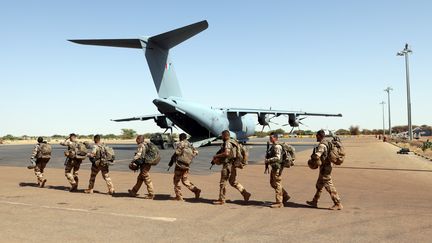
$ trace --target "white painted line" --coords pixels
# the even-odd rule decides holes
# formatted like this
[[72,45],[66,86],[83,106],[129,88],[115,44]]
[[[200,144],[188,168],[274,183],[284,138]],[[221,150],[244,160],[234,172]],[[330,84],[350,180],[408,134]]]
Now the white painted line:
[[6,204],[15,205],[28,206],[32,206],[31,204],[23,203],[15,202],[1,201],[0,201],[1,203]]
[[158,221],[169,222],[174,222],[178,219],[175,218],[163,217],[156,217],[140,215],[127,214],[117,213],[105,212],[101,212],[91,211],[86,209],[70,208],[58,207],[54,206],[36,205],[25,203],[6,201],[0,201],[0,204],[5,204],[18,206],[37,207],[46,209],[57,210],[76,212],[95,214],[108,215],[121,217],[136,218],[152,220]]

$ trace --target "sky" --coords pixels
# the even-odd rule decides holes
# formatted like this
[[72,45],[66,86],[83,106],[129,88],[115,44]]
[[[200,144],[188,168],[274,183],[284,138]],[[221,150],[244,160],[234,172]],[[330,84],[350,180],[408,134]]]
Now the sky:
[[[343,118],[310,117],[303,121],[308,127],[300,128],[316,130],[321,128],[336,129],[357,125],[362,129],[382,128],[382,108],[380,102],[388,99],[384,90],[389,85],[395,90],[391,93],[392,125],[407,125],[407,107],[404,57],[395,56],[408,42],[413,50],[410,60],[412,111],[413,124],[432,124],[432,115],[430,111],[432,40],[430,28],[432,1],[397,1],[393,0],[371,1],[234,1],[230,0],[214,1],[107,1],[96,0],[56,1],[51,0],[39,1],[2,0],[0,4],[0,135],[46,135],[76,133],[81,134],[110,133],[119,134],[122,128],[132,128],[140,133],[162,131],[153,121],[142,122],[114,123],[111,119],[159,113],[151,101],[158,97],[142,50],[77,45],[66,40],[71,39],[108,38],[132,38],[155,35],[202,20],[210,22],[208,29],[174,48],[170,52],[182,90],[184,98],[211,106],[295,110],[319,113],[343,113]],[[285,118],[277,118],[275,122],[281,124],[286,123]],[[281,127],[273,124],[272,129]]]

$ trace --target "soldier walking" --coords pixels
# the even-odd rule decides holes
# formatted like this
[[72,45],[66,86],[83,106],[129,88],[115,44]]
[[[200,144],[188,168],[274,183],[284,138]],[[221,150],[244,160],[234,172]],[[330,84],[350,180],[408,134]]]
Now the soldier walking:
[[[155,193],[154,195],[154,190],[152,180],[151,180],[149,172],[151,168],[151,164],[145,163],[144,158],[147,148],[146,143],[144,140],[144,136],[142,135],[138,135],[136,139],[137,146],[137,150],[134,157],[133,161],[136,161],[136,163],[131,163],[131,165],[133,164],[138,165],[140,170],[139,174],[137,178],[137,181],[133,188],[128,190],[129,194],[131,197],[135,197],[138,195],[137,193],[144,182],[147,187],[148,193],[149,194],[144,197],[146,199],[154,199]],[[134,168],[134,169],[138,169],[139,168]]]
[[39,187],[43,188],[48,180],[44,178],[44,170],[51,157],[52,148],[51,147],[46,141],[44,141],[42,137],[38,137],[37,142],[38,142],[34,147],[31,157],[32,165],[27,167],[30,169],[34,169],[34,172],[37,178],[38,184]]
[[66,159],[65,164],[65,176],[70,184],[71,185],[70,192],[76,192],[78,188],[78,184],[79,180],[78,176],[78,172],[80,168],[81,162],[82,164],[82,159],[78,159],[76,156],[78,144],[77,139],[77,135],[73,133],[69,134],[69,138],[64,141],[60,143],[60,145],[69,147],[68,148],[65,152]]
[[195,194],[195,198],[198,199],[200,196],[201,190],[195,186],[192,182],[190,182],[188,178],[190,165],[194,157],[198,155],[198,152],[193,146],[187,139],[187,135],[185,133],[181,133],[179,136],[180,141],[177,145],[176,150],[169,164],[170,168],[175,162],[175,168],[173,181],[174,185],[174,189],[176,197],[173,199],[179,201],[183,201],[183,198],[181,190],[181,186],[179,185],[180,181],[192,192]]
[[317,142],[319,142],[318,146],[314,150],[310,160],[308,163],[319,164],[319,176],[316,185],[316,192],[312,200],[305,202],[309,205],[313,207],[318,207],[318,201],[321,195],[323,188],[325,188],[330,195],[334,203],[334,205],[328,209],[333,210],[342,210],[343,208],[340,198],[333,183],[331,175],[332,169],[332,165],[328,158],[329,142],[325,138],[325,133],[322,129],[316,133]]
[[237,189],[242,195],[245,202],[249,201],[251,195],[236,179],[237,173],[237,169],[234,164],[236,157],[234,149],[232,144],[230,140],[230,133],[228,130],[224,130],[222,133],[223,144],[222,144],[218,154],[213,157],[213,162],[220,161],[216,163],[224,165],[221,172],[219,199],[212,203],[216,205],[221,205],[225,204],[226,187],[227,181],[233,187]]
[[278,136],[276,133],[272,132],[269,137],[271,145],[270,149],[267,152],[266,160],[265,161],[266,165],[271,165],[270,182],[271,187],[275,189],[276,198],[276,202],[269,207],[274,208],[281,208],[290,198],[287,192],[282,185],[282,173],[283,169],[282,160],[282,154],[283,150],[282,146],[278,142]]
[[94,141],[95,145],[93,147],[92,152],[88,154],[91,162],[92,162],[90,179],[88,188],[83,192],[92,194],[94,186],[96,177],[99,172],[101,172],[102,176],[106,183],[108,188],[108,194],[113,196],[114,192],[114,186],[111,179],[109,175],[109,168],[108,161],[103,157],[106,157],[107,151],[105,144],[101,143],[101,139],[100,135],[94,135]]

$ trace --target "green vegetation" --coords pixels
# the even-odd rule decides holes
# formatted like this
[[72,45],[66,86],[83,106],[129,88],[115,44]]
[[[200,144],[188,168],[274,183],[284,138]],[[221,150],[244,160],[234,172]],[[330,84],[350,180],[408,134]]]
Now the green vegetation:
[[137,133],[135,130],[131,129],[121,129],[122,131],[121,138],[124,139],[131,139],[135,137],[136,137]]
[[6,134],[3,138],[2,136],[2,140],[12,140],[10,141],[20,140],[20,138],[18,137],[16,137],[10,134],[7,135]]
[[344,129],[340,129],[336,131],[336,134],[339,135],[350,135],[351,134],[349,130]]
[[359,126],[350,126],[349,131],[351,136],[352,135],[358,135],[360,134],[360,130]]
[[421,149],[424,151],[426,151],[428,149],[432,149],[432,141],[431,143],[428,139],[426,142],[424,142]]

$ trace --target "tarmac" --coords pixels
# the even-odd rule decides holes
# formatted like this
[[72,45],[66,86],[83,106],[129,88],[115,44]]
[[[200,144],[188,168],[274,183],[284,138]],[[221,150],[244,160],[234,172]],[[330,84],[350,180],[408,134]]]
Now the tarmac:
[[[26,168],[27,162],[10,162],[14,149],[22,153],[23,158],[28,158],[29,152],[11,145],[0,147],[0,201],[0,242],[175,242],[269,242],[378,242],[429,242],[432,237],[432,192],[431,188],[432,174],[432,162],[413,155],[396,155],[398,148],[390,144],[381,142],[371,137],[344,139],[348,156],[343,166],[335,166],[333,173],[334,182],[345,208],[341,211],[326,210],[333,205],[328,194],[324,191],[318,209],[309,208],[304,202],[311,199],[315,192],[315,184],[318,171],[309,169],[306,164],[310,152],[311,145],[298,146],[296,166],[284,170],[283,184],[293,198],[281,209],[272,209],[267,206],[274,201],[274,191],[269,184],[269,175],[263,174],[264,167],[260,159],[261,148],[265,151],[265,145],[253,145],[257,160],[238,172],[238,180],[252,195],[250,202],[244,203],[240,194],[232,187],[227,187],[227,204],[220,206],[212,205],[212,201],[217,199],[220,173],[192,171],[190,178],[193,183],[202,189],[202,198],[198,200],[193,199],[193,194],[182,186],[185,202],[173,201],[172,173],[160,173],[152,170],[152,177],[156,193],[156,200],[144,200],[145,188],[141,188],[139,198],[129,198],[126,192],[136,181],[136,173],[114,169],[110,173],[117,192],[113,197],[106,195],[107,188],[101,176],[96,179],[96,194],[83,194],[90,172],[84,165],[80,172],[80,190],[76,193],[67,192],[68,184],[64,176],[64,171],[54,163],[48,165],[45,175],[48,180],[46,188],[36,188],[34,173]],[[210,146],[199,150],[204,162],[217,147]],[[199,160],[193,166],[203,166]]]

